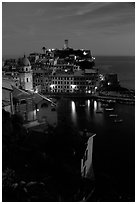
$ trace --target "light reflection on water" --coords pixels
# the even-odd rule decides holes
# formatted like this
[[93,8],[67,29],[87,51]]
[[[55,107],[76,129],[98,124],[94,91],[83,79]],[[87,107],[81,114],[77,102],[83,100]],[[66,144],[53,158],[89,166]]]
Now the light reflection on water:
[[76,109],[76,105],[74,101],[71,101],[71,105],[72,115],[72,120],[74,123],[75,125],[77,122],[77,118]]
[[86,108],[86,113],[88,121],[92,120],[91,119],[90,109],[91,101],[88,99],[86,102],[87,107]]
[[71,111],[71,115],[70,113],[71,120],[74,126],[78,127],[79,128],[84,127],[82,128],[92,129],[92,125],[93,123],[97,125],[100,127],[104,125],[105,125],[106,121],[104,117],[104,113],[97,113],[96,111],[101,109],[101,103],[96,101],[92,101],[88,99],[88,100],[85,101],[85,106],[81,106],[81,102],[77,101],[72,101],[70,102],[71,106],[70,105]]
[[94,101],[94,112],[97,111],[97,101]]
[[90,108],[90,100],[87,101],[88,107],[88,111]]

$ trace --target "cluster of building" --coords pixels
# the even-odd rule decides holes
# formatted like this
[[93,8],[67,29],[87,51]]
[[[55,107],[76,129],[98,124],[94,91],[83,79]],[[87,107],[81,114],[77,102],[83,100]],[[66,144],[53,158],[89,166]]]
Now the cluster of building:
[[[68,40],[65,40],[63,49],[48,49],[44,47],[42,49],[42,53],[31,53],[27,58],[24,54],[24,57],[17,60],[13,59],[5,60],[3,63],[2,71],[3,85],[3,106],[7,111],[7,109],[14,113],[18,112],[22,114],[25,121],[33,121],[36,117],[37,114],[41,112],[39,115],[43,115],[40,106],[38,106],[38,102],[43,108],[43,103],[46,103],[45,108],[50,102],[50,109],[53,110],[53,102],[48,100],[44,95],[46,94],[55,93],[59,94],[60,93],[75,93],[96,94],[100,87],[105,85],[110,86],[114,86],[118,84],[117,75],[115,74],[104,75],[100,75],[97,67],[95,67],[95,58],[91,54],[90,50],[82,49],[73,49],[68,46]],[[11,101],[11,107],[9,108],[7,104]],[[11,93],[13,96],[13,100],[11,100]],[[39,120],[43,119],[38,116]],[[33,114],[29,114],[32,110]],[[7,95],[6,91],[9,91]],[[6,100],[5,97],[9,97]]]
[[90,50],[83,50],[85,49],[75,50],[68,47],[68,40],[65,40],[64,48],[59,50],[60,49],[47,49],[43,46],[42,51],[44,53],[31,53],[28,58],[24,54],[23,58],[16,61],[12,59],[10,60],[6,60],[3,66],[3,78],[7,78],[13,81],[16,87],[26,90],[33,91],[45,94],[46,93],[70,93],[74,92],[83,93],[95,93],[98,85],[98,70],[95,66],[95,58],[91,54]]
[[3,79],[2,82],[2,107],[3,109],[11,114],[18,114],[22,116],[23,118],[24,124],[30,124],[37,121],[37,124],[43,123],[43,122],[48,124],[49,125],[57,125],[57,118],[56,105],[53,101],[46,97],[37,93],[31,92],[26,91],[22,89],[16,87],[13,82],[7,79]]

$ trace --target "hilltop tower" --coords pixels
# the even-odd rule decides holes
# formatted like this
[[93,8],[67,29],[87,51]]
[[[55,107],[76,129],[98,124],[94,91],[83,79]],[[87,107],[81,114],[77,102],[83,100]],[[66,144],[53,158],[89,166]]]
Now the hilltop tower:
[[67,38],[64,42],[64,49],[68,49],[68,41]]
[[43,54],[46,54],[46,49],[47,51],[46,47],[42,47]]
[[20,76],[19,74],[20,80],[20,84],[21,88],[25,90],[29,90],[32,91],[33,89],[33,82],[32,71],[30,62],[26,56],[24,54],[24,57],[22,59],[19,72]]

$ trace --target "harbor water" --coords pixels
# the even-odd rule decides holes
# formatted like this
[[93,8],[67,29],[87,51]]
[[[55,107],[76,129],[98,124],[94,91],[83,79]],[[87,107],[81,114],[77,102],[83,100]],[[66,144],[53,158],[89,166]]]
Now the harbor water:
[[[86,129],[89,131],[96,133],[96,137],[94,138],[93,155],[93,166],[96,179],[99,183],[99,192],[104,192],[109,187],[105,185],[111,185],[120,196],[125,197],[125,200],[130,199],[128,200],[134,199],[135,177],[135,109],[134,105],[118,104],[113,104],[109,105],[109,110],[100,102],[98,102],[92,99],[88,100],[80,99],[75,100],[65,99],[61,99],[57,101],[58,121],[64,121],[72,127],[79,131]],[[97,111],[101,109],[103,111]]]

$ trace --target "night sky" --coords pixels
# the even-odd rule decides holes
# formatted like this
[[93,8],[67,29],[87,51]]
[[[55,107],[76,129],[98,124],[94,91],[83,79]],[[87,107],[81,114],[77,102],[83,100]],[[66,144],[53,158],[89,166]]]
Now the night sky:
[[83,48],[90,49],[94,55],[134,55],[135,53],[135,18],[135,9],[133,3],[121,2],[47,2],[25,2],[21,3],[17,2],[4,2],[2,5],[2,41],[3,45],[2,47],[3,57],[8,56],[22,56],[25,52],[27,55],[31,52],[41,52],[42,47],[44,46],[48,48],[62,48],[64,43],[64,39],[69,39],[69,46],[75,48]]

